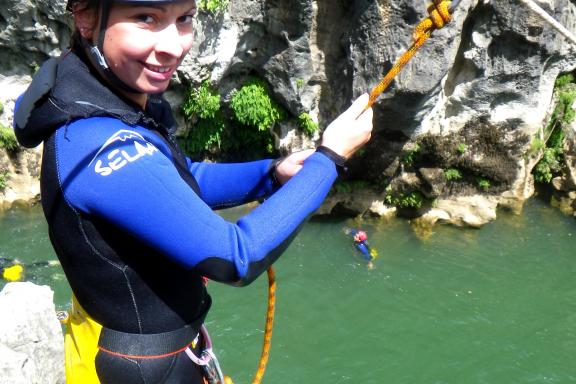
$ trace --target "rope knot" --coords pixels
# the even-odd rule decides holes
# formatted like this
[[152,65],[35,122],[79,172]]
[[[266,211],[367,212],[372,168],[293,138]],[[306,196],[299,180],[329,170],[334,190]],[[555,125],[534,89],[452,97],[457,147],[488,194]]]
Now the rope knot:
[[443,28],[448,23],[452,20],[449,8],[451,2],[444,0],[434,0],[428,7],[429,17],[425,19],[417,25],[414,31],[414,39],[417,40],[421,38],[425,34],[429,36],[434,30]]

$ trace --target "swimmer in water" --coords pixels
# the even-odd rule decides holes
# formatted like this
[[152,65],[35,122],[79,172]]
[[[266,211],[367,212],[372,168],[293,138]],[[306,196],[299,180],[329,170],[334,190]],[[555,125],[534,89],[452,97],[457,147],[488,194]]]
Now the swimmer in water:
[[362,230],[350,229],[346,229],[345,232],[353,237],[354,245],[357,250],[362,254],[364,260],[366,260],[368,269],[374,268],[373,261],[377,256],[377,250],[371,247],[370,246],[367,240],[367,236],[366,232]]

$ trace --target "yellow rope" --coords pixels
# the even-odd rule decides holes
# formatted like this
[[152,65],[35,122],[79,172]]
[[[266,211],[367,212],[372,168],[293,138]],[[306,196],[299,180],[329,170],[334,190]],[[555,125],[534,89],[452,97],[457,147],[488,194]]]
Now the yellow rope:
[[[452,19],[449,9],[451,2],[442,0],[436,0],[428,7],[429,17],[424,20],[416,26],[414,33],[414,41],[412,45],[408,50],[395,64],[379,84],[371,91],[369,101],[364,110],[370,108],[380,94],[386,89],[393,79],[431,35],[434,30],[441,28]],[[258,368],[252,384],[260,384],[266,369],[270,351],[275,307],[275,294],[276,288],[275,275],[271,266],[268,270],[268,306],[266,320],[265,333],[263,346]]]
[[267,310],[264,341],[258,368],[255,376],[251,384],[260,384],[266,369],[266,367],[269,357],[269,353],[271,345],[272,333],[275,309],[276,287],[275,274],[271,266],[267,271],[268,277],[268,306]]
[[[377,98],[389,85],[393,79],[431,35],[434,30],[441,28],[452,19],[449,9],[451,2],[442,0],[435,0],[428,8],[429,16],[415,27],[414,34],[414,42],[404,55],[397,61],[388,73],[378,85],[371,91],[369,101],[364,110],[370,108]],[[254,378],[251,384],[260,384],[264,375],[269,357],[271,343],[275,306],[275,294],[276,288],[275,275],[271,266],[268,270],[268,304],[264,340],[263,346],[258,368]],[[232,382],[227,378],[228,383]]]
[[[416,26],[414,33],[414,41],[412,45],[408,50],[395,64],[389,72],[379,84],[371,91],[369,101],[364,110],[370,108],[376,99],[387,87],[404,66],[431,35],[434,30],[441,28],[452,19],[449,9],[451,2],[442,0],[435,0],[428,8],[429,17],[424,20]],[[275,275],[271,266],[268,270],[268,307],[267,311],[264,341],[258,368],[254,378],[251,384],[260,384],[266,369],[270,351],[273,325],[275,306],[275,294],[276,288]]]
[[[276,296],[276,287],[275,274],[273,268],[269,267],[267,271],[268,279],[268,301],[266,319],[264,340],[261,355],[259,362],[258,368],[251,384],[260,384],[264,375],[269,356],[271,345],[272,334],[274,317]],[[233,384],[232,380],[229,376],[225,376],[225,384]]]
[[372,89],[369,96],[369,100],[366,106],[362,112],[371,107],[378,97],[390,84],[395,77],[415,54],[417,50],[421,47],[432,34],[434,30],[440,29],[452,20],[449,8],[451,3],[450,1],[440,0],[435,0],[428,7],[429,16],[421,22],[415,27],[413,37],[414,41],[410,47],[396,62],[378,85]]

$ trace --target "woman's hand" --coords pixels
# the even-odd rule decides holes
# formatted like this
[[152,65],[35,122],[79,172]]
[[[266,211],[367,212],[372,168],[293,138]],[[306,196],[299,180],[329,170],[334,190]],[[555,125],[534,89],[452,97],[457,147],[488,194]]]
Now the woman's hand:
[[289,155],[283,159],[276,165],[275,174],[277,181],[282,185],[284,184],[302,168],[305,159],[306,159],[316,151],[314,149],[302,150],[304,151],[295,152]]
[[347,159],[349,158],[370,139],[372,130],[372,122],[373,114],[372,107],[360,114],[367,104],[369,99],[368,94],[363,94],[343,113],[327,127],[323,134],[321,145],[327,147],[341,156]]

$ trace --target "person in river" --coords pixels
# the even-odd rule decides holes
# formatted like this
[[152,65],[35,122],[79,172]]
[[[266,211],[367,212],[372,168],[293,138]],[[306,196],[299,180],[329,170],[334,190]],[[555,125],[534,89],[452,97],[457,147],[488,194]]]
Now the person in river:
[[362,258],[366,261],[368,269],[373,269],[374,266],[373,261],[378,255],[378,253],[376,249],[370,246],[366,232],[362,230],[351,228],[346,228],[345,233],[352,236],[353,240],[354,246],[358,252],[362,255]]
[[[212,302],[202,278],[238,286],[248,285],[278,259],[305,220],[319,207],[337,176],[337,168],[371,138],[372,109],[360,114],[369,99],[364,94],[324,130],[319,148],[297,152],[280,159],[225,164],[197,162],[183,155],[174,138],[176,125],[169,105],[162,95],[193,42],[192,20],[197,8],[193,0],[70,0],[67,6],[73,15],[75,28],[69,50],[43,64],[28,89],[17,102],[14,123],[18,142],[29,148],[44,142],[41,175],[41,200],[51,240],[74,294],[66,334],[66,383],[187,383],[218,382],[223,379],[206,368],[215,363],[212,353],[206,353],[210,343],[203,324]],[[263,202],[236,222],[228,222],[213,210],[259,200]]]

